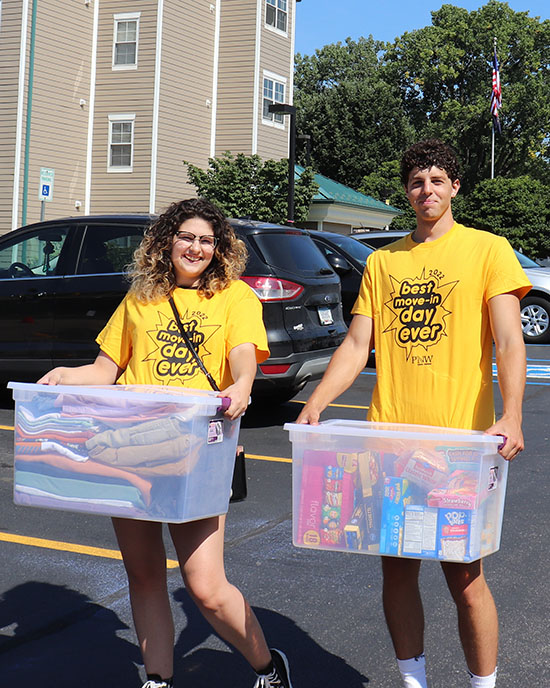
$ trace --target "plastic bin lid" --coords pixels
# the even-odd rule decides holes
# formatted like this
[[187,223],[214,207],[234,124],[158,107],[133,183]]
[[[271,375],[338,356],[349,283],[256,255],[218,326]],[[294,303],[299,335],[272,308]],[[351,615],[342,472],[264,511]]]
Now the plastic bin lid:
[[288,423],[283,424],[284,429],[292,433],[307,434],[380,437],[388,437],[392,439],[403,439],[466,442],[474,442],[482,444],[500,446],[505,439],[501,436],[488,435],[480,431],[421,425],[335,419],[330,419],[315,425]]
[[135,402],[143,401],[149,403],[156,402],[192,405],[198,404],[216,410],[220,407],[223,411],[229,407],[231,400],[227,397],[219,397],[217,392],[209,390],[203,390],[155,385],[89,385],[83,386],[61,385],[45,385],[34,383],[25,383],[9,381],[7,387],[15,391],[13,397],[17,399],[17,391],[32,393],[63,395],[96,396],[99,391],[101,398],[116,399],[124,399]]

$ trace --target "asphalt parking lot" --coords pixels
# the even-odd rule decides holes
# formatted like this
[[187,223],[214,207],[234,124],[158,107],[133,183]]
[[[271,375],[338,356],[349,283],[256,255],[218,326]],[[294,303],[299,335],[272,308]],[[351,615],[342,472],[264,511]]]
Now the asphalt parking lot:
[[[295,419],[311,387],[286,405],[249,412],[242,422],[241,438],[246,447],[249,496],[244,502],[231,505],[226,536],[226,560],[229,577],[241,587],[259,615],[270,644],[285,650],[291,662],[294,687],[388,687],[400,684],[382,614],[379,557],[293,548],[291,534],[291,446],[282,424]],[[141,667],[132,627],[125,576],[108,518],[13,506],[12,499],[12,448],[13,404],[5,394],[0,410],[0,675],[3,685],[33,685],[45,688],[140,687]],[[529,346],[528,375],[524,409],[525,452],[510,468],[501,550],[486,559],[486,572],[500,612],[501,643],[498,688],[550,685],[550,655],[548,637],[550,606],[546,548],[550,507],[547,495],[549,482],[545,470],[550,432],[547,415],[550,404],[550,346]],[[206,688],[215,685],[252,687],[255,677],[245,662],[224,644],[198,616],[183,587],[177,568],[171,563],[174,552],[168,546],[168,576],[176,623],[176,687]],[[426,621],[426,652],[432,687],[457,688],[469,685],[459,647],[454,612],[437,563],[424,562],[422,572]],[[363,419],[375,378],[373,369],[366,369],[354,386],[326,411],[325,418]]]

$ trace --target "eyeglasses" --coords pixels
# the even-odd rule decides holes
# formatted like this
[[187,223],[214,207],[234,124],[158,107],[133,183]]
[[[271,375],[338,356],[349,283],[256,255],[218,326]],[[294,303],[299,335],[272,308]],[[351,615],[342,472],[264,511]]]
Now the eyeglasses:
[[175,235],[175,240],[187,247],[193,244],[197,239],[201,247],[204,251],[212,250],[215,248],[218,242],[218,238],[212,235],[196,235],[192,233],[184,232],[177,232]]

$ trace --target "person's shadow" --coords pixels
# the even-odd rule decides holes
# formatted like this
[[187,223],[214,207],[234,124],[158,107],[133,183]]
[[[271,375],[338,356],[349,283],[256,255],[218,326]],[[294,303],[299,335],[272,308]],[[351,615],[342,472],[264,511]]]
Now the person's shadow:
[[84,594],[63,586],[40,582],[26,582],[5,592],[0,600],[0,674],[2,685],[39,686],[43,688],[94,688],[98,686],[137,686],[141,684],[137,665],[141,664],[141,656],[136,645],[117,636],[117,632],[128,628],[113,611],[93,602]]
[[241,428],[256,428],[281,427],[287,422],[294,422],[302,409],[303,404],[290,401],[280,404],[270,405],[268,414],[266,411],[266,401],[253,401],[241,419]]
[[[63,586],[39,582],[26,582],[4,593],[0,601],[0,675],[3,685],[35,685],[41,688],[93,688],[97,686],[128,687],[141,685],[141,655],[136,644],[119,637],[117,633],[128,628],[113,611],[93,602],[84,594]],[[255,675],[244,658],[236,651],[219,650],[203,646],[215,632],[202,616],[183,586],[173,593],[186,618],[186,624],[178,636],[175,648],[175,687],[189,685],[195,688],[209,688],[213,685],[222,685],[226,688],[240,688],[254,685]],[[370,681],[339,657],[325,650],[288,617],[265,608],[254,608],[269,644],[284,651],[289,659],[293,684],[305,686],[362,688]]]
[[[217,635],[202,616],[183,586],[173,593],[174,599],[179,602],[187,620],[187,624],[180,633],[175,645],[175,678],[181,677],[181,685],[189,685],[195,688],[210,688],[214,685],[222,685],[226,688],[240,688],[254,684],[255,674],[240,653],[217,650],[200,646],[212,635]],[[284,651],[289,660],[292,682],[296,685],[329,688],[340,686],[347,688],[363,688],[370,680],[352,667],[343,659],[325,650],[317,643],[290,618],[268,609],[255,607],[254,611],[261,625],[269,645]],[[180,685],[176,679],[175,686]]]

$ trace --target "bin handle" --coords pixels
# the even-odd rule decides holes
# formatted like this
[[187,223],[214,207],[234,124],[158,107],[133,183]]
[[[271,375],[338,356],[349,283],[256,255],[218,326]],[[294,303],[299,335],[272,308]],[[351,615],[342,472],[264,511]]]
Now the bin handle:
[[231,403],[231,399],[228,397],[221,397],[221,404],[218,408],[218,411],[225,412],[229,407]]

